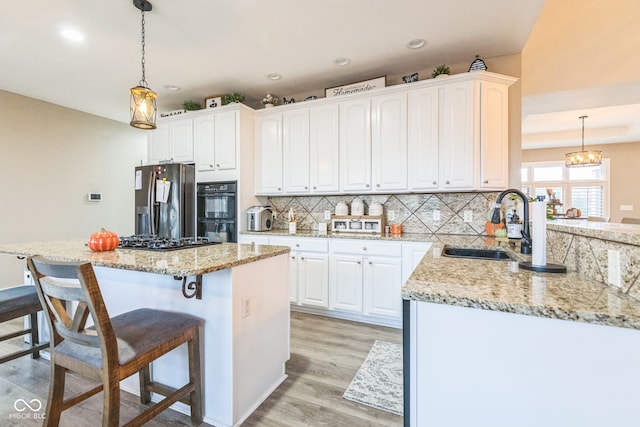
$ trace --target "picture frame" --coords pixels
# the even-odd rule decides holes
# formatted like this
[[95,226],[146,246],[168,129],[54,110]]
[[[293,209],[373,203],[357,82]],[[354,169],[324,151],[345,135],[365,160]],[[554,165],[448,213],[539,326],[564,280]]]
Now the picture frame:
[[367,92],[376,89],[386,87],[386,76],[382,76],[373,79],[357,82],[325,89],[325,96],[326,98],[346,95]]
[[220,96],[215,96],[211,97],[205,98],[205,107],[206,109],[211,108],[216,108],[222,106],[222,97]]

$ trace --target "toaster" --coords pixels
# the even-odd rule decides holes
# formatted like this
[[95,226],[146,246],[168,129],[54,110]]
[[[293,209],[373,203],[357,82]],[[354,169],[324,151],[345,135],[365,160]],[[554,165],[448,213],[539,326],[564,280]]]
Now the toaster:
[[254,206],[247,209],[247,231],[266,231],[271,230],[273,223],[273,214],[270,206]]

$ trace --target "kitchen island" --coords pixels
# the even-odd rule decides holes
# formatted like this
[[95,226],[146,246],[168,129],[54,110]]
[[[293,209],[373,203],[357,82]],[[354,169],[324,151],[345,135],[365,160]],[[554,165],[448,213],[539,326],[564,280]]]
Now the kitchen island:
[[[639,425],[636,404],[640,379],[640,302],[627,293],[572,271],[565,274],[536,273],[519,269],[517,262],[453,258],[442,256],[442,249],[447,240],[443,238],[432,246],[402,289],[404,304],[405,402],[405,426],[479,426],[631,426]],[[525,256],[505,248],[517,260]],[[492,239],[487,239],[485,246],[498,246]],[[461,246],[459,239],[452,244]]]
[[[215,426],[236,426],[246,419],[286,377],[284,364],[289,358],[288,247],[283,247],[226,243],[218,245],[161,252],[144,250],[122,249],[106,252],[91,252],[82,241],[55,241],[7,245],[0,245],[0,253],[21,256],[41,255],[55,260],[92,263],[110,316],[143,307],[188,313],[204,320],[202,335],[203,404],[204,421]],[[186,346],[182,346],[153,363],[152,373],[155,379],[173,386],[180,386],[188,379]],[[135,375],[120,383],[124,390],[138,395],[138,380]],[[174,408],[188,414],[188,408],[179,402]]]

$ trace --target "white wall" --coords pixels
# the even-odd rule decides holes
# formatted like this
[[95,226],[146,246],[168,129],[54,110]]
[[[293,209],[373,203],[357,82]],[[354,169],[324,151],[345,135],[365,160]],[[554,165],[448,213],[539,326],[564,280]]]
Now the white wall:
[[[146,156],[146,135],[144,131],[132,128],[128,124],[102,118],[0,90],[0,244],[48,240],[73,239],[88,239],[91,233],[104,227],[122,235],[134,234],[133,170]],[[0,288],[21,283],[24,263],[12,256],[0,255]],[[102,192],[103,202],[93,203],[87,201],[87,192]],[[128,100],[126,96],[123,100],[123,108],[128,108]]]

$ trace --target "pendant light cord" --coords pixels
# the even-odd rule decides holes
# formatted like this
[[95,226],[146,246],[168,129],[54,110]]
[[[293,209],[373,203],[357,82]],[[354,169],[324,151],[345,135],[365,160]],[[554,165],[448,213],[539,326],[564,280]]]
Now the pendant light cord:
[[582,121],[582,150],[584,153],[584,119],[588,116],[581,116],[580,118]]
[[145,21],[144,10],[141,10],[141,59],[142,77],[139,83],[141,87],[142,86],[146,88],[148,87],[145,76]]

